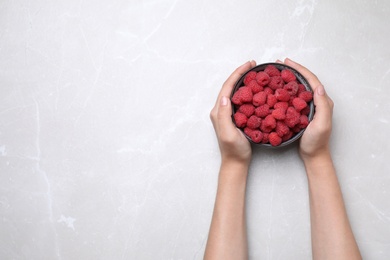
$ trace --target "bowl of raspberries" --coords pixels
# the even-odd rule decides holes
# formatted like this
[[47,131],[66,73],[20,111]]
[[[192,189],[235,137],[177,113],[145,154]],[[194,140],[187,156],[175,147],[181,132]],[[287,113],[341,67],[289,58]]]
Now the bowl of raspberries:
[[300,138],[314,115],[313,93],[311,87],[306,79],[296,70],[286,65],[278,63],[265,63],[256,66],[242,75],[235,85],[231,95],[231,100],[233,109],[233,113],[232,117],[235,124],[244,134],[250,142],[264,146],[271,147],[282,147],[291,144]]

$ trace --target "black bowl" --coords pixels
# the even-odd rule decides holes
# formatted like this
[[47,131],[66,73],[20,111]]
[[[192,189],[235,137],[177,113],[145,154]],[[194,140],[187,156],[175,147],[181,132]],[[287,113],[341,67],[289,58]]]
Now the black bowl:
[[[238,89],[244,85],[244,81],[245,77],[249,72],[253,71],[257,72],[262,71],[269,65],[273,65],[280,71],[284,69],[287,69],[293,72],[297,79],[297,81],[305,86],[306,90],[313,92],[312,88],[306,79],[298,71],[291,67],[280,63],[265,63],[256,66],[248,71],[242,75],[236,83],[231,94],[231,99],[234,94]],[[283,142],[277,146],[273,146],[270,144],[257,143],[253,142],[249,136],[244,133],[243,129],[239,128],[250,142],[259,146],[276,148],[280,147],[284,147],[293,143],[297,141],[304,133],[305,129],[303,129],[299,132],[294,135],[288,140]],[[309,122],[313,119],[315,110],[313,101],[309,102],[310,112],[308,116]],[[232,102],[233,114],[235,114],[236,110],[236,106]],[[232,115],[232,119],[235,125],[234,117]]]

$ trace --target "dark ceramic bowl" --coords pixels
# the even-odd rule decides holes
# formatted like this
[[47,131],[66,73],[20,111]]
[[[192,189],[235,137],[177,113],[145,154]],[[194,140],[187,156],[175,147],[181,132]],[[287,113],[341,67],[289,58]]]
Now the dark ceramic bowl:
[[[280,63],[265,63],[256,66],[248,71],[242,75],[236,83],[233,90],[231,94],[231,99],[234,94],[238,89],[244,85],[244,81],[245,77],[249,72],[253,71],[257,72],[262,71],[269,65],[275,66],[278,70],[288,69],[293,72],[297,79],[298,83],[303,84],[307,90],[313,92],[312,88],[306,79],[298,71],[291,67]],[[303,129],[299,132],[294,135],[288,140],[283,142],[277,146],[273,146],[270,144],[257,143],[253,142],[249,136],[244,133],[243,129],[239,128],[250,142],[257,145],[264,147],[269,147],[273,148],[284,147],[293,143],[297,141],[304,133],[305,129]],[[309,122],[313,119],[314,113],[314,105],[313,100],[308,104],[310,108],[310,112],[308,116]],[[233,114],[235,114],[237,109],[235,105],[232,102]],[[234,117],[232,117],[234,123],[235,125]]]

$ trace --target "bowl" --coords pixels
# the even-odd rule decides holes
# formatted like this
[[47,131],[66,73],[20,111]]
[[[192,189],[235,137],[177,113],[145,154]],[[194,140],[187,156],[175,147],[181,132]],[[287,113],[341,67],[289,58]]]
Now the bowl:
[[[233,110],[232,119],[237,128],[239,128],[250,142],[256,145],[273,148],[284,147],[296,142],[303,134],[307,126],[302,129],[298,132],[296,128],[292,136],[288,140],[284,140],[278,145],[271,145],[270,143],[254,142],[251,137],[246,134],[243,127],[238,127],[234,116],[239,108],[239,106],[233,102],[233,96],[241,87],[245,86],[244,81],[246,77],[249,73],[253,71],[257,73],[266,69],[270,65],[274,66],[280,71],[284,70],[288,70],[292,72],[295,76],[298,84],[302,84],[307,91],[314,93],[310,85],[303,75],[293,68],[289,66],[279,63],[263,63],[252,68],[245,73],[239,78],[234,87],[231,94],[232,106]],[[306,112],[309,108],[309,113],[305,112],[307,116],[309,124],[314,116],[314,107],[313,100],[307,102]],[[271,112],[272,111],[273,107],[270,107]],[[264,88],[268,87],[268,85],[265,85]],[[292,106],[291,101],[289,106]],[[282,120],[275,120],[278,121],[284,121]],[[287,135],[283,138],[286,139]],[[282,82],[285,84],[287,82]],[[257,130],[261,131],[260,129]]]

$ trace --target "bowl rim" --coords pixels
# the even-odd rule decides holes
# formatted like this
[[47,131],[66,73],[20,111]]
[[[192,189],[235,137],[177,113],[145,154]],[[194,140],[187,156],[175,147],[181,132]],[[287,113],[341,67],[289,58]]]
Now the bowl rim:
[[[234,94],[239,88],[243,86],[243,82],[245,77],[249,72],[254,71],[258,72],[263,71],[268,65],[272,65],[276,67],[281,71],[283,69],[288,69],[292,71],[296,77],[299,83],[304,85],[306,89],[310,91],[314,94],[311,86],[306,78],[299,72],[295,69],[287,65],[281,63],[271,62],[259,64],[244,73],[236,82],[234,86],[230,96],[230,101]],[[273,146],[270,144],[257,143],[251,140],[251,138],[247,135],[245,133],[241,128],[237,127],[234,119],[234,115],[236,111],[236,105],[231,102],[232,108],[232,113],[231,117],[234,124],[244,135],[248,139],[250,143],[260,146],[270,148],[279,148],[284,147],[296,142],[303,134],[307,127],[296,134],[288,140],[283,142],[277,146]],[[309,123],[311,122],[314,116],[315,110],[314,104],[313,100],[309,102],[310,112],[308,116]]]

